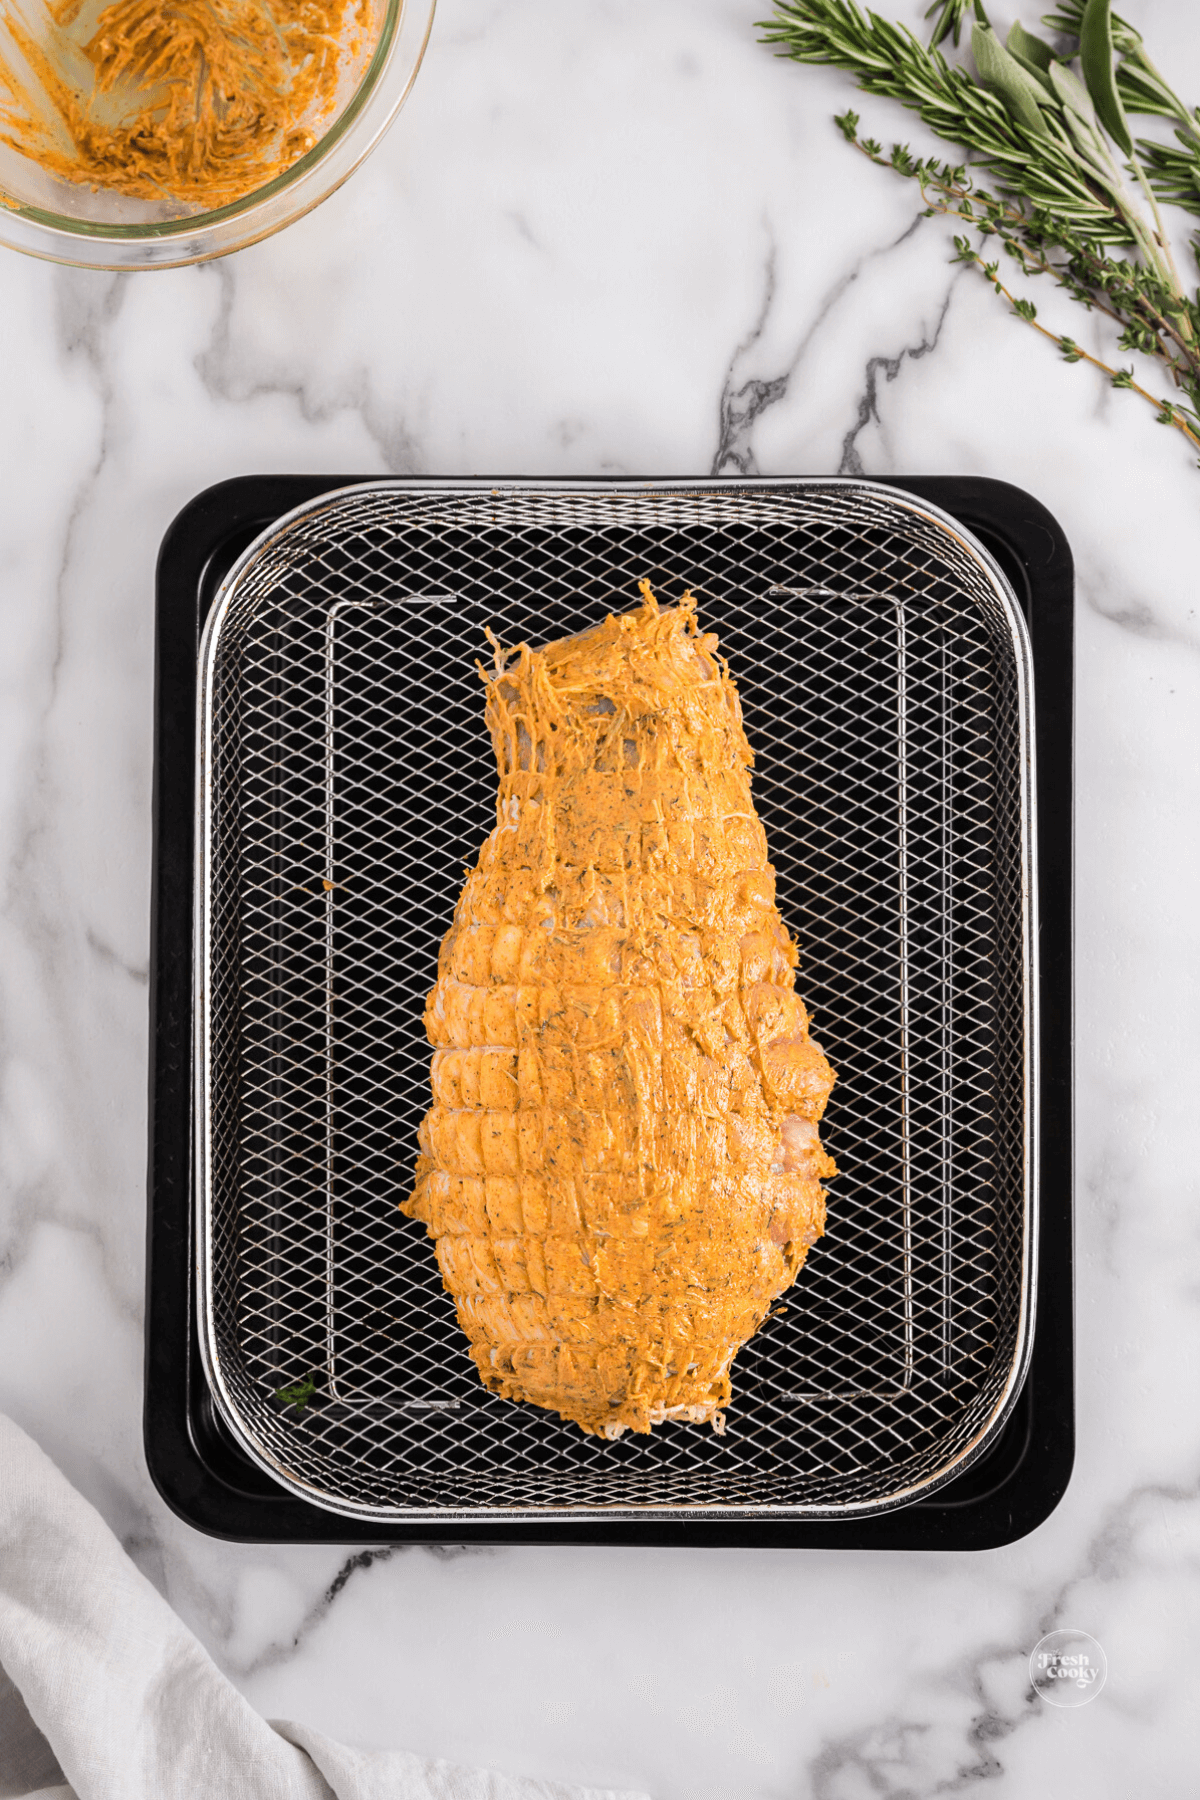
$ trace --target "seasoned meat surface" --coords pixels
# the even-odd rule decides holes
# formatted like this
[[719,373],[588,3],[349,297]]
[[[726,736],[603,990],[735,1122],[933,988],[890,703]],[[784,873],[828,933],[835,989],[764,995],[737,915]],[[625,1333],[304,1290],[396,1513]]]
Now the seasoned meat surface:
[[835,1172],[817,1130],[834,1078],[793,986],[798,952],[777,911],[765,837],[750,796],[751,757],[736,691],[713,636],[700,632],[692,599],[664,610],[643,582],[641,607],[570,639],[498,655],[487,681],[487,718],[500,768],[496,823],[464,885],[426,1009],[434,1103],[421,1125],[415,1189],[402,1210],[425,1223],[484,1384],[496,1394],[549,1409],[608,1439],[676,1418],[722,1426],[733,1358],[797,1274],[824,1225],[823,1180]]

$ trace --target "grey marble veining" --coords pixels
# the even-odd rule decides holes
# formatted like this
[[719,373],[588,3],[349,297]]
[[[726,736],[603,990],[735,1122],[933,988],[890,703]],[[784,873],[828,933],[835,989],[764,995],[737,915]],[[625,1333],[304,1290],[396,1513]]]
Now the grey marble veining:
[[[1200,1652],[1200,1148],[1197,1125],[1200,819],[1200,476],[1182,439],[1020,326],[974,273],[950,265],[949,227],[920,217],[913,190],[851,152],[829,121],[851,96],[837,77],[780,63],[754,42],[752,0],[442,0],[426,69],[390,138],[343,191],[280,237],[212,267],[128,279],[0,260],[7,396],[0,461],[0,1403],[60,1462],[255,1705],[347,1740],[650,1791],[659,1800],[850,1800],[986,1793],[995,1800],[1105,1800],[1194,1790],[1198,1739],[1191,1673]],[[981,473],[1027,486],[1061,519],[1078,557],[1077,964],[1078,1466],[1066,1500],[1040,1529],[1007,1549],[975,1555],[509,1550],[470,1554],[233,1546],[201,1538],[171,1516],[150,1486],[140,1448],[153,575],[158,540],[179,506],[208,483],[251,470],[454,474]],[[1059,1712],[1028,1695],[1027,1657],[1041,1634],[1062,1623],[1091,1631],[1108,1651],[1109,1684],[1089,1707]],[[1185,0],[1130,0],[1130,10],[1187,91],[1200,95],[1200,41]],[[918,136],[880,101],[857,105],[877,136]],[[1090,344],[1101,329],[1039,293],[1045,316]]]

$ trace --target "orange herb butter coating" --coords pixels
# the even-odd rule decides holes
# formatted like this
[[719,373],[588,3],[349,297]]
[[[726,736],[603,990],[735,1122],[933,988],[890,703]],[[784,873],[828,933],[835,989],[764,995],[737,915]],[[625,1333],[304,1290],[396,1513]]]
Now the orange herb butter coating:
[[676,1418],[722,1426],[733,1358],[797,1274],[824,1223],[822,1179],[835,1173],[817,1131],[834,1078],[793,986],[797,952],[775,906],[773,872],[749,790],[751,761],[736,692],[712,636],[700,634],[691,597],[665,611],[642,582],[642,608],[544,648],[499,654],[487,682],[487,715],[500,771],[497,822],[460,897],[426,1009],[434,1103],[422,1123],[415,1189],[402,1210],[426,1224],[484,1384],[495,1393],[546,1408],[608,1439]]
[[[283,173],[313,147],[332,118],[343,61],[363,50],[374,23],[371,0],[111,0],[84,30],[92,11],[83,0],[48,0],[46,40],[35,39],[13,8],[0,35],[0,141],[63,180],[139,199],[175,201],[182,208],[215,208],[237,200]],[[20,65],[34,78],[31,89]]]

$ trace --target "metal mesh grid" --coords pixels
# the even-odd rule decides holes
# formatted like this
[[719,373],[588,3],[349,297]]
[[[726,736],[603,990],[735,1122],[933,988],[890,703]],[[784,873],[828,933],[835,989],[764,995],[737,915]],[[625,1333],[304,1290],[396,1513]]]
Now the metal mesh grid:
[[[1029,757],[1021,646],[1003,587],[980,554],[917,503],[859,485],[791,484],[740,489],[359,489],[307,509],[256,551],[232,581],[206,649],[199,909],[199,1188],[206,1360],[222,1411],[258,1460],[320,1505],[378,1517],[702,1508],[845,1513],[888,1504],[937,1479],[995,1423],[1022,1357],[1029,1324],[1026,861]],[[489,625],[505,643],[563,635],[636,600],[636,580],[648,575],[665,598],[691,586],[736,675],[756,761],[755,796],[778,875],[781,912],[801,944],[799,987],[839,1076],[823,1135],[839,1165],[827,1230],[780,1312],[738,1356],[725,1436],[677,1423],[610,1444],[488,1394],[476,1379],[423,1227],[399,1215],[430,1090],[421,1011],[464,873],[494,820],[494,770],[474,663]],[[318,1392],[302,1413],[279,1403],[275,1390],[312,1375]]]

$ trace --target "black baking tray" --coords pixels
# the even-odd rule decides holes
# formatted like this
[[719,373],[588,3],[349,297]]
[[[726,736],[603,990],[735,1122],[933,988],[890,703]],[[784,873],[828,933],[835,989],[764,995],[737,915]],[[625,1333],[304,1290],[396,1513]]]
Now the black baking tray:
[[[985,1549],[1019,1539],[1049,1516],[1067,1488],[1074,1457],[1072,1103],[1073,562],[1063,530],[1040,502],[1014,486],[990,479],[951,476],[889,478],[886,483],[936,504],[972,531],[1002,566],[1029,622],[1034,668],[1040,983],[1040,1211],[1035,1338],[1024,1386],[991,1450],[933,1496],[880,1515],[834,1520],[750,1518],[455,1524],[451,1542],[689,1545],[882,1549]],[[200,632],[225,574],[258,534],[291,509],[322,494],[379,477],[278,475],[238,477],[209,488],[184,507],[163,538],[157,572],[153,879],[152,898],[145,1448],[150,1473],[162,1497],[186,1522],[216,1537],[255,1542],[445,1542],[448,1530],[436,1523],[389,1525],[336,1515],[290,1496],[243,1454],[213,1405],[201,1365],[195,1315],[192,1125],[192,946],[197,673]]]

